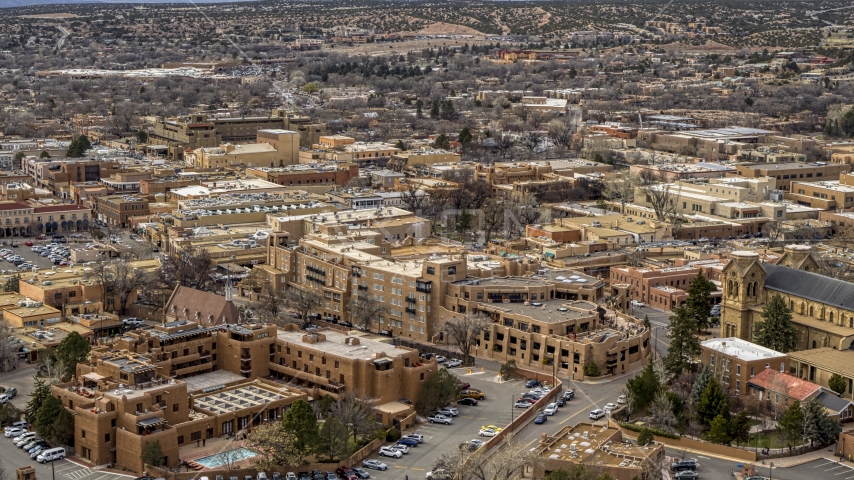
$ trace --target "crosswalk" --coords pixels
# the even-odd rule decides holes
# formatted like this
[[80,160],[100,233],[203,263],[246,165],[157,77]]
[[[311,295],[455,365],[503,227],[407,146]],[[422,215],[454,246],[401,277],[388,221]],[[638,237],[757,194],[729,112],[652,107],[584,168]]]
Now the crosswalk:
[[59,461],[53,466],[57,477],[72,480],[126,480],[133,477],[92,469],[67,460]]

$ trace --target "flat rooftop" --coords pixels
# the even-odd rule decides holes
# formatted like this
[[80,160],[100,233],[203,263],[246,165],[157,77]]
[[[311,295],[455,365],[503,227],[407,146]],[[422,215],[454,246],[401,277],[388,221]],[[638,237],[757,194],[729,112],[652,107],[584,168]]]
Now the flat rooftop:
[[723,354],[747,361],[751,361],[778,358],[787,355],[744,340],[734,337],[728,337],[726,338],[716,338],[707,340],[701,342],[701,346],[717,351]]
[[[355,360],[363,360],[370,361],[382,358],[383,354],[390,358],[397,357],[409,352],[410,350],[362,337],[357,337],[333,330],[324,329],[309,333],[302,331],[289,331],[280,329],[277,334],[278,339],[299,347]],[[303,337],[316,334],[323,334],[327,339],[313,343],[303,342]],[[349,345],[346,341],[351,338],[358,338],[358,345]]]
[[549,437],[546,443],[541,443],[536,452],[544,459],[561,460],[587,465],[604,465],[631,468],[641,468],[641,462],[656,451],[657,444],[651,448],[631,443],[612,440],[619,431],[594,424],[580,423],[573,427],[561,429],[554,437]]
[[228,384],[247,380],[243,376],[223,370],[218,370],[191,376],[181,380],[186,384],[188,393],[191,393],[217,387],[223,387]]
[[[527,305],[524,303],[492,303],[480,302],[481,308],[500,309],[512,314],[525,315],[535,320],[550,323],[559,323],[571,320],[588,318],[598,313],[595,305],[588,302],[568,302],[565,300],[533,300]],[[559,311],[558,308],[564,308],[566,311]],[[532,303],[539,303],[539,306],[532,305]]]

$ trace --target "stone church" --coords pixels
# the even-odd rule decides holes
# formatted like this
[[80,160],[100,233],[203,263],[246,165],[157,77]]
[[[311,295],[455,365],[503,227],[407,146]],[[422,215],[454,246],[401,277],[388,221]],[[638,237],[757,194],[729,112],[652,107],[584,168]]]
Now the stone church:
[[804,245],[790,245],[785,247],[785,252],[776,264],[762,262],[755,251],[733,251],[731,261],[723,268],[721,278],[723,292],[720,337],[736,337],[753,342],[754,323],[764,321],[760,315],[765,304],[775,294],[780,294],[792,312],[793,322],[800,331],[796,351],[827,347],[840,350],[849,349],[854,341],[854,284],[817,274],[819,267],[812,255],[811,247]]

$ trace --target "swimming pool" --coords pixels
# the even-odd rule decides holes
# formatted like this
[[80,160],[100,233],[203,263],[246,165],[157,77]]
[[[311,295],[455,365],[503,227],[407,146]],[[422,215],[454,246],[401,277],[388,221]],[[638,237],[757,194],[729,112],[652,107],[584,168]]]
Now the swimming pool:
[[193,461],[208,468],[214,468],[231,463],[235,463],[256,456],[257,453],[249,449],[243,447],[223,452],[211,456],[203,457]]

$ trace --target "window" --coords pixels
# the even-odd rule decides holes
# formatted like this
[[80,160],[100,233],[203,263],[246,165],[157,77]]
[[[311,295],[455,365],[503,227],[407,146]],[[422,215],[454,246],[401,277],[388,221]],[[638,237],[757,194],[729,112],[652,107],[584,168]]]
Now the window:
[[750,376],[751,378],[754,377],[754,368],[756,367],[751,367],[750,370]]
[[180,404],[176,403],[174,404],[173,405],[173,412],[178,412],[179,410],[179,405]]
[[710,366],[714,367],[715,365],[715,359],[714,355],[711,355],[710,358]]
[[740,376],[741,365],[739,364],[737,364],[736,373],[737,376]]
[[111,439],[111,435],[110,433],[106,433],[105,436],[105,443],[109,443]]

